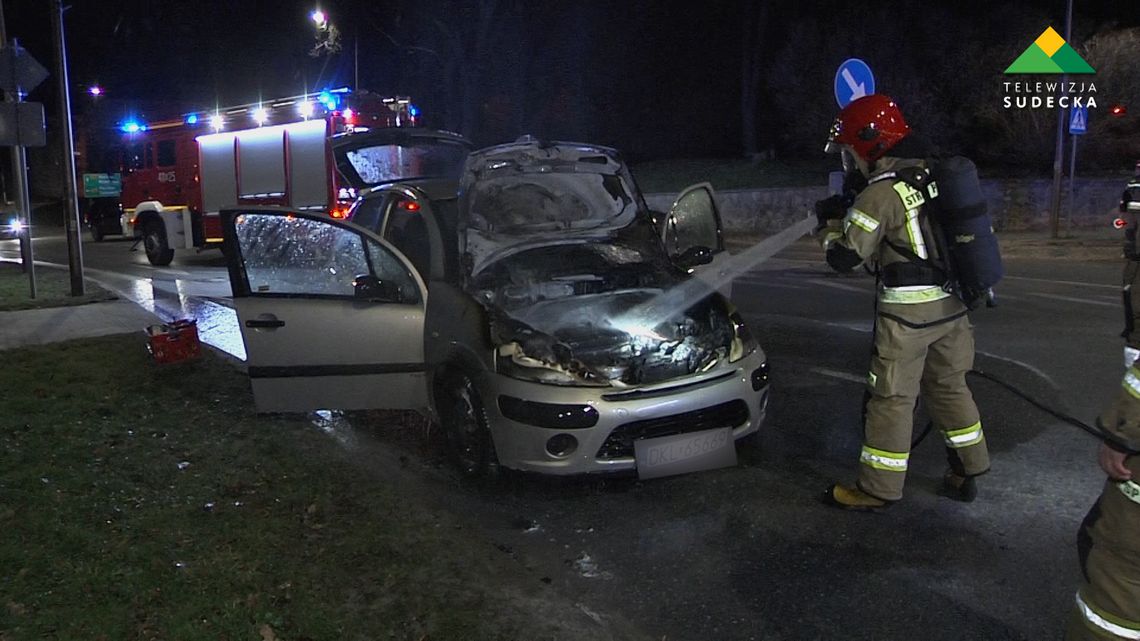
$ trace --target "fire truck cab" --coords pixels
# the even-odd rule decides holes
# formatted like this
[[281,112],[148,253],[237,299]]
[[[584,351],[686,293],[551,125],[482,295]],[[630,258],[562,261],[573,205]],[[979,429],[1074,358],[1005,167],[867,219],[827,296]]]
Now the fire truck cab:
[[146,125],[133,120],[122,124],[120,202],[123,232],[142,241],[149,263],[158,266],[170,265],[176,250],[222,248],[222,237],[219,213],[222,209],[253,205],[276,205],[303,211],[321,211],[334,218],[344,218],[355,199],[358,187],[339,169],[332,140],[366,135],[370,132],[395,127],[415,127],[418,113],[408,98],[383,98],[373,94],[340,89],[251,105],[188,114],[179,119]]

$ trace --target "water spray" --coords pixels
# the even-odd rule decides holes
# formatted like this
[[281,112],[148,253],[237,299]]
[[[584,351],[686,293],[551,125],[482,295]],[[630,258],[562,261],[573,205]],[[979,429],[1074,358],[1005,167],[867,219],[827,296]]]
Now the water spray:
[[809,216],[775,235],[765,239],[741,253],[733,255],[721,263],[716,270],[698,270],[693,277],[660,293],[650,300],[615,318],[608,320],[612,327],[633,335],[653,336],[655,327],[679,314],[710,294],[716,292],[736,278],[748,272],[784,249],[815,228],[817,221],[814,216]]

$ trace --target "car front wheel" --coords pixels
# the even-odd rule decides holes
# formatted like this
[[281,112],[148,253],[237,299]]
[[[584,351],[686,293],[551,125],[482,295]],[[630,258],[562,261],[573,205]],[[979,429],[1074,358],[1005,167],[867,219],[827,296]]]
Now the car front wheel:
[[480,397],[470,377],[461,373],[449,373],[444,376],[441,386],[440,411],[448,456],[463,476],[473,478],[487,478],[496,476],[499,469],[486,414]]

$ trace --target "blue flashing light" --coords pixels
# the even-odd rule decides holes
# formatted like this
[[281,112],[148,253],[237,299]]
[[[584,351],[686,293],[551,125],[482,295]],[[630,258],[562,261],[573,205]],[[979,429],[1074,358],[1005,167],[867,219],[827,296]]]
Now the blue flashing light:
[[413,104],[409,104],[408,108],[408,112],[411,117],[418,117],[421,111]]
[[196,125],[199,120],[198,114],[193,113],[186,116],[185,120],[185,124],[190,125]]
[[331,91],[325,90],[318,95],[318,100],[330,111],[338,108],[340,100],[339,101],[339,96],[334,95]]
[[145,130],[145,127],[136,121],[130,120],[123,123],[120,128],[124,133],[134,134]]

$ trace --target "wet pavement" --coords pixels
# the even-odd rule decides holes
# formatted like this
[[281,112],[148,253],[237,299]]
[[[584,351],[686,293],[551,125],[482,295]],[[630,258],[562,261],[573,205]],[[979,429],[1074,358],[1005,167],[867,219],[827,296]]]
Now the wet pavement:
[[[538,584],[557,584],[593,613],[619,612],[657,639],[1057,639],[1079,577],[1075,548],[1075,529],[1103,482],[1095,463],[1095,442],[986,381],[972,379],[995,468],[980,481],[980,500],[967,506],[936,494],[945,463],[937,433],[915,449],[905,500],[882,514],[848,514],[823,506],[817,497],[830,482],[853,478],[859,446],[859,409],[870,344],[871,279],[865,276],[839,277],[829,272],[806,242],[735,282],[734,299],[770,357],[773,384],[770,414],[757,445],[741,447],[739,467],[646,482],[629,479],[548,479],[516,474],[491,485],[462,482],[440,459],[427,423],[395,429],[392,422],[367,415],[317,414],[313,426],[341,444],[350,460],[480,524],[496,541],[505,562],[521,563]],[[1018,260],[999,289],[999,308],[974,312],[979,367],[1088,422],[1109,401],[1121,379],[1118,265],[1113,262],[1064,263]],[[221,256],[191,255],[159,270],[140,263],[124,242],[93,248],[90,275],[163,317],[195,316],[204,339],[234,355],[241,349]]]

